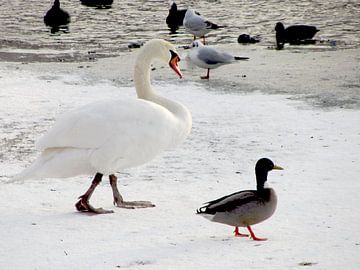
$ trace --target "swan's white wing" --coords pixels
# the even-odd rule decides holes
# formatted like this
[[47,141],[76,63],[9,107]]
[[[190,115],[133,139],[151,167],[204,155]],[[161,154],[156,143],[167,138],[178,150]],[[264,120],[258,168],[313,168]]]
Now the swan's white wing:
[[167,133],[167,128],[169,128],[169,121],[174,121],[172,114],[162,107],[154,103],[139,99],[125,101],[119,100],[93,103],[76,110],[67,113],[57,120],[55,124],[37,143],[37,149],[42,150],[49,148],[74,148],[97,149],[110,142],[123,145],[124,149],[128,147],[128,143],[137,144],[148,141]]

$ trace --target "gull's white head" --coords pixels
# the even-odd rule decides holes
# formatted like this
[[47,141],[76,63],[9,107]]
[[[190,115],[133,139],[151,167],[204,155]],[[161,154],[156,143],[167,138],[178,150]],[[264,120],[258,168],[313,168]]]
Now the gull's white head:
[[194,40],[191,45],[190,47],[195,48],[196,47],[200,47],[204,46],[202,42],[198,40]]
[[186,18],[187,19],[192,16],[194,15],[194,11],[190,8],[187,8],[187,11],[186,11],[184,19]]

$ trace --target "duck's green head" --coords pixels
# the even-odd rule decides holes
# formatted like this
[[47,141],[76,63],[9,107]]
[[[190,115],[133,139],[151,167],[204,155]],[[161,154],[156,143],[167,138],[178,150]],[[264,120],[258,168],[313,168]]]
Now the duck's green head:
[[258,170],[266,171],[267,172],[273,170],[283,170],[283,168],[274,164],[270,159],[266,158],[262,158],[257,161],[255,168],[256,172]]
[[258,160],[255,167],[255,171],[257,180],[257,185],[258,189],[264,187],[264,184],[267,180],[267,175],[269,171],[274,170],[283,170],[283,168],[279,166],[274,164],[270,159],[266,158],[262,158]]

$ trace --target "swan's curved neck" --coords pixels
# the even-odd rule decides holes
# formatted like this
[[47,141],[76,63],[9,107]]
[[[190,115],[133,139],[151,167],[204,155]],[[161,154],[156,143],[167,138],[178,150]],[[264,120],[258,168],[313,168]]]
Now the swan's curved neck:
[[154,58],[145,53],[144,54],[145,50],[144,50],[139,53],[139,54],[135,63],[134,74],[134,82],[138,97],[139,98],[149,100],[149,98],[155,93],[152,89],[150,79],[150,75],[151,63],[153,59]]
[[134,82],[138,98],[150,101],[159,105],[163,107],[172,113],[177,120],[179,131],[175,140],[183,140],[190,131],[191,127],[191,115],[187,108],[180,103],[174,101],[166,98],[156,93],[151,86],[150,74],[152,61],[156,58],[156,53],[151,50],[153,48],[146,48],[149,50],[145,50],[143,47],[143,50],[139,52],[135,65],[134,72]]
[[155,103],[160,105],[164,107],[170,111],[175,114],[180,110],[179,104],[166,98],[162,96],[157,94],[153,89],[151,85],[150,74],[151,68],[151,64],[156,57],[154,54],[150,53],[146,50],[143,50],[138,56],[135,64],[134,75],[134,82],[138,98],[147,100]]

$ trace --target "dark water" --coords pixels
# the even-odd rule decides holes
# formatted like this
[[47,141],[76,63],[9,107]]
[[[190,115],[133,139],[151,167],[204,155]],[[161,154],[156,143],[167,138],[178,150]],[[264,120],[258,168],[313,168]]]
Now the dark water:
[[[42,0],[0,0],[0,60],[19,60],[34,57],[34,60],[50,60],[59,59],[59,54],[66,60],[91,59],[94,54],[98,57],[116,55],[123,51],[128,50],[127,46],[130,41],[145,41],[155,37],[171,40],[180,46],[190,43],[191,37],[181,27],[176,35],[170,35],[165,20],[168,13],[168,1],[158,1],[114,0],[112,7],[108,9],[99,9],[85,6],[78,0],[61,0],[61,7],[71,15],[71,23],[68,31],[55,34],[51,34],[49,29],[43,24],[43,16],[52,5],[52,1]],[[260,0],[232,0],[226,1],[204,0],[202,1],[177,1],[179,9],[190,6],[215,23],[226,25],[224,29],[210,33],[208,41],[213,44],[235,42],[240,33],[246,33],[261,36],[262,40],[257,46],[273,47],[275,39],[274,25],[278,21],[282,21],[286,25],[297,23],[315,25],[321,30],[315,38],[324,41],[320,44],[330,43],[338,48],[349,48],[358,47],[360,43],[360,0],[342,0],[334,1],[316,0],[294,1]],[[43,54],[39,53],[44,49]]]

